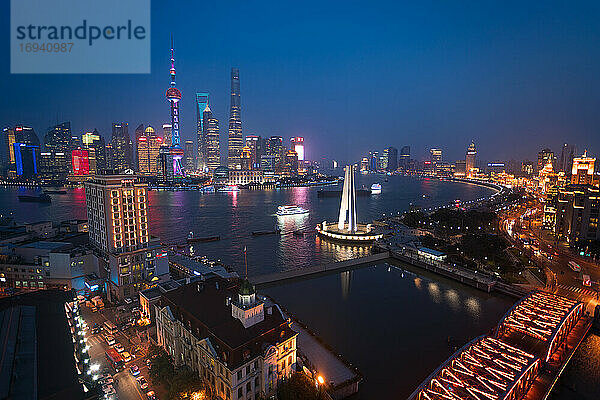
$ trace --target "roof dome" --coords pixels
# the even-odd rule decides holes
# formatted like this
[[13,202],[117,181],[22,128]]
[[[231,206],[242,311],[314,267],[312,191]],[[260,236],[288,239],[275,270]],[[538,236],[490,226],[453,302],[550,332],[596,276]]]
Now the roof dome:
[[240,287],[239,291],[239,295],[250,295],[255,294],[255,292],[254,288],[250,282],[246,279],[244,279],[241,284]]

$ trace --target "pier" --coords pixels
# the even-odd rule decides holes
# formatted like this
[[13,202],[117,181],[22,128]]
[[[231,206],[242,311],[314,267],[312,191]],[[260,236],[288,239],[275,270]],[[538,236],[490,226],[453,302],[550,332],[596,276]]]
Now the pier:
[[382,252],[358,258],[311,267],[285,271],[249,278],[250,282],[257,287],[262,287],[278,283],[300,279],[317,277],[331,273],[339,272],[387,260],[390,256],[389,252]]

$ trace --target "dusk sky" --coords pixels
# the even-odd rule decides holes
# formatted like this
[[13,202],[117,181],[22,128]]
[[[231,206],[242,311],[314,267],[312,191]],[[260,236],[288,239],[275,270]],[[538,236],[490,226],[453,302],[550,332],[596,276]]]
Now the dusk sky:
[[579,153],[586,149],[600,157],[600,24],[599,2],[539,2],[538,6],[517,2],[420,2],[406,6],[397,2],[221,2],[153,1],[152,7],[152,73],[148,75],[10,75],[9,70],[9,1],[2,2],[3,51],[5,59],[0,68],[5,96],[0,99],[0,125],[18,124],[32,125],[42,140],[48,126],[69,119],[76,135],[96,128],[108,139],[112,121],[128,121],[131,133],[140,122],[158,127],[171,119],[164,93],[169,84],[169,43],[171,31],[175,38],[177,84],[181,91],[182,139],[196,139],[195,91],[210,91],[210,106],[220,122],[222,154],[226,148],[229,102],[230,68],[240,68],[243,134],[273,135],[305,137],[308,159],[332,158],[355,161],[370,150],[410,145],[416,158],[423,158],[430,147],[442,147],[445,161],[460,159],[472,138],[476,143],[482,160],[532,159],[543,146],[559,152],[562,141],[574,142]]

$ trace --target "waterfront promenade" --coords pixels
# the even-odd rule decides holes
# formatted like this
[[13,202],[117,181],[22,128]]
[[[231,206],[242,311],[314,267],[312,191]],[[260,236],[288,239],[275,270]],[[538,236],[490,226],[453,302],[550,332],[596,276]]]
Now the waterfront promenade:
[[381,252],[372,255],[321,265],[312,267],[296,269],[258,276],[249,278],[250,282],[257,287],[264,287],[269,285],[281,283],[294,280],[312,278],[331,273],[340,272],[351,269],[356,268],[386,260],[390,258],[389,252]]

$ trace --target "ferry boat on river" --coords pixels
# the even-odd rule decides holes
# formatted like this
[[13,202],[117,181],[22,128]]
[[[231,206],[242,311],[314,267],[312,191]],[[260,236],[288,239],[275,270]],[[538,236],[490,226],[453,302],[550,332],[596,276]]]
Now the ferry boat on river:
[[277,211],[277,215],[280,216],[299,215],[308,214],[309,210],[298,206],[292,205],[288,205],[284,206],[279,206]]

